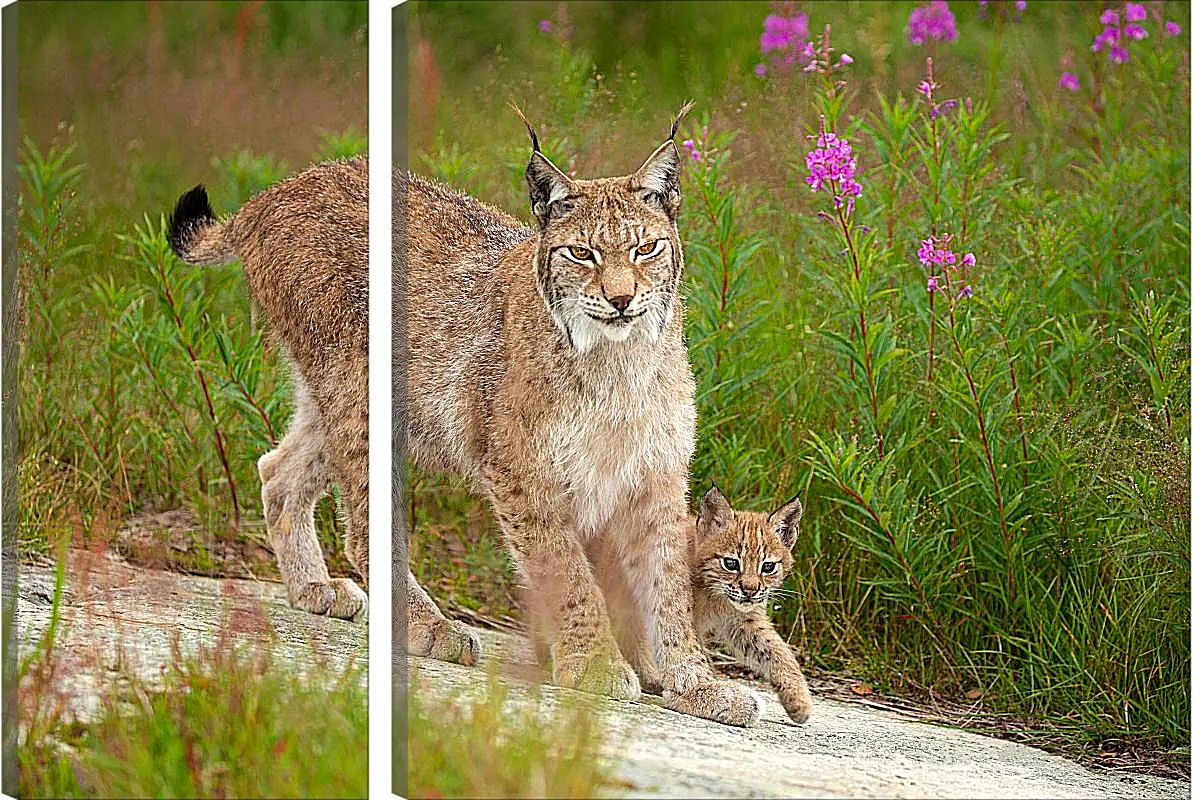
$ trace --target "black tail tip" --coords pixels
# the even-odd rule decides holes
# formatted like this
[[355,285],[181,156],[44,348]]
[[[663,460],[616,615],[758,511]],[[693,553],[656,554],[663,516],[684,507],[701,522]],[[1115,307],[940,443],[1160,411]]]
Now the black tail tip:
[[196,229],[215,222],[215,216],[203,185],[198,185],[180,197],[169,219],[167,235],[168,242],[175,253],[183,258],[191,233]]

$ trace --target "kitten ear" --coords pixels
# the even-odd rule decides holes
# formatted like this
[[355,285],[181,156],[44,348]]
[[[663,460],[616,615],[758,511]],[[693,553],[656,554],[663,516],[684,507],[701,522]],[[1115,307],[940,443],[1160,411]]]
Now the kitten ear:
[[510,106],[518,115],[526,127],[532,142],[533,153],[525,172],[525,178],[529,189],[532,211],[543,229],[551,218],[565,212],[569,209],[562,205],[555,207],[555,203],[567,197],[572,193],[573,181],[553,164],[541,151],[536,133],[526,117],[518,106],[510,101]]
[[629,186],[630,190],[640,195],[644,201],[660,207],[673,220],[678,216],[681,202],[680,176],[681,164],[673,139],[669,139],[657,148],[641,167],[630,177]]
[[783,506],[768,516],[768,525],[776,534],[785,546],[792,550],[798,537],[799,523],[804,512],[799,493]]
[[733,522],[733,511],[728,500],[721,491],[714,483],[704,496],[701,502],[697,525],[701,538],[729,527]]

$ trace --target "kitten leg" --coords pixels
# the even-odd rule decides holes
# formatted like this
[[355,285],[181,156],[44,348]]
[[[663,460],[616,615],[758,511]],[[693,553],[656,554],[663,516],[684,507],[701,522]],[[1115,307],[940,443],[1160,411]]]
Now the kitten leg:
[[627,574],[646,625],[655,658],[660,667],[664,698],[673,710],[736,726],[751,726],[761,717],[761,701],[752,690],[728,681],[720,681],[699,644],[693,623],[688,527],[692,525],[685,508],[686,481],[681,475],[671,479],[652,479],[614,521],[609,535],[623,538],[617,546],[623,570]]
[[296,412],[286,435],[277,448],[259,458],[258,469],[262,484],[262,500],[268,535],[292,606],[312,613],[359,621],[365,618],[367,611],[366,594],[349,579],[330,579],[314,524],[315,503],[329,488],[334,473],[327,452],[327,436],[315,407],[302,381],[296,378]]
[[756,609],[746,614],[739,614],[732,607],[726,611],[721,637],[733,656],[772,684],[785,710],[793,721],[804,724],[812,713],[812,701],[807,682],[791,649],[781,638],[768,618],[764,609]]
[[635,699],[641,695],[637,675],[621,655],[609,625],[605,603],[580,542],[563,522],[565,515],[558,505],[563,498],[560,490],[536,486],[527,478],[520,482],[508,480],[509,471],[491,464],[485,471],[487,490],[508,545],[526,583],[531,629],[554,631],[550,648],[553,682],[620,699]]
[[406,586],[408,620],[407,625],[407,649],[410,654],[432,657],[439,660],[458,663],[469,666],[476,663],[482,651],[481,643],[477,635],[464,625],[446,618],[425,590],[421,587],[413,574],[409,570]]

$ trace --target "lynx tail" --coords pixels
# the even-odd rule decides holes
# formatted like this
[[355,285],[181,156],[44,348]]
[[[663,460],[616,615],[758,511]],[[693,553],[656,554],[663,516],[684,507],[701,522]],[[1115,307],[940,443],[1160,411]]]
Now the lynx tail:
[[186,263],[201,265],[214,265],[228,262],[236,258],[236,253],[226,237],[227,222],[218,224],[204,187],[200,184],[180,197],[168,222],[167,239],[173,251]]

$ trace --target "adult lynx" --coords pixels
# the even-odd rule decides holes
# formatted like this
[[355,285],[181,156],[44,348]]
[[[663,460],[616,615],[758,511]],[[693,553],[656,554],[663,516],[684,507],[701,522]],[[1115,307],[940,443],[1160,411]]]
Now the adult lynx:
[[367,377],[367,220],[368,216],[367,161],[359,158],[316,165],[263,191],[226,219],[217,222],[203,187],[198,186],[180,198],[169,222],[168,239],[174,251],[189,264],[218,264],[240,259],[253,294],[267,316],[274,338],[284,347],[294,367],[295,412],[285,438],[258,461],[267,531],[292,605],[314,613],[350,619],[364,618],[368,598],[350,579],[330,579],[313,523],[314,504],[336,481],[341,491],[346,520],[345,551],[365,583],[368,579],[367,540]]
[[[672,126],[670,137],[633,174],[580,181],[563,174],[540,150],[532,127],[533,152],[525,172],[536,228],[442,185],[410,175],[396,175],[395,246],[404,259],[403,276],[393,287],[407,314],[406,331],[396,331],[395,349],[407,349],[406,428],[410,453],[419,465],[459,472],[490,500],[526,587],[533,631],[550,642],[554,681],[628,699],[639,695],[638,677],[619,653],[584,544],[596,538],[607,540],[630,579],[638,615],[660,666],[664,694],[675,707],[732,724],[751,725],[761,712],[757,695],[733,683],[718,681],[697,641],[692,625],[687,554],[687,476],[694,445],[695,389],[682,336],[683,309],[678,289],[684,262],[676,222],[680,206],[680,161],[672,139],[686,106]],[[409,651],[473,664],[480,644],[465,628],[447,620],[409,572],[407,594]]]

